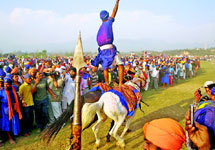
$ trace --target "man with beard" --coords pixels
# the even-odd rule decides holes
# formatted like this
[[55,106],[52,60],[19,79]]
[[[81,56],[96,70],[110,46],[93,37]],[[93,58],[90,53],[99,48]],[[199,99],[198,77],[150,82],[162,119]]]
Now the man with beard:
[[75,92],[75,84],[76,72],[76,68],[72,67],[70,67],[69,71],[69,75],[64,73],[63,72],[63,77],[65,84],[65,86],[63,90],[62,104],[62,108],[64,112],[66,110],[68,105],[70,105],[70,104],[74,98]]

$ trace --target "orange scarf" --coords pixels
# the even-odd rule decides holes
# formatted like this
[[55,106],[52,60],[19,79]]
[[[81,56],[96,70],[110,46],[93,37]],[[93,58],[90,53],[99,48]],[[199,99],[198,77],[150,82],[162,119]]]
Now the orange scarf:
[[[22,115],[20,109],[18,98],[17,94],[14,87],[12,85],[12,90],[15,98],[14,109],[18,114],[19,116],[20,121],[22,119]],[[14,116],[13,111],[11,100],[10,94],[8,90],[5,90],[6,96],[7,96],[9,111],[9,120],[11,120],[13,116]]]

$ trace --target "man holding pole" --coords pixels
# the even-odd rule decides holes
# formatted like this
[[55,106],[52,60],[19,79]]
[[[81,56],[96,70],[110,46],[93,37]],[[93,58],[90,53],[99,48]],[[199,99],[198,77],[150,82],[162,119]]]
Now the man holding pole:
[[108,77],[108,72],[109,66],[114,65],[118,65],[119,81],[119,85],[123,85],[124,68],[123,64],[120,59],[117,53],[117,49],[115,45],[113,44],[114,38],[113,34],[112,25],[114,21],[118,9],[119,1],[120,0],[116,0],[116,3],[111,16],[109,18],[109,14],[106,10],[102,10],[100,13],[100,17],[102,21],[102,25],[101,25],[99,30],[97,34],[97,42],[99,46],[98,50],[99,52],[95,59],[91,61],[91,64],[94,66],[98,67],[99,64],[101,64],[104,70],[104,75],[106,84],[109,84]]

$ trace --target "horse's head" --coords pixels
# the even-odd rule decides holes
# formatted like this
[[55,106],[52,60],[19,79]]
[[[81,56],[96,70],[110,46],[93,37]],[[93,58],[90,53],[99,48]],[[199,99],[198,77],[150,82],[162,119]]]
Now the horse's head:
[[138,86],[140,90],[144,89],[146,84],[146,81],[140,78],[133,78],[132,82]]
[[139,91],[141,91],[141,89],[144,89],[146,81],[140,78],[133,78],[133,80],[127,82],[124,84],[128,84],[132,86],[138,90]]

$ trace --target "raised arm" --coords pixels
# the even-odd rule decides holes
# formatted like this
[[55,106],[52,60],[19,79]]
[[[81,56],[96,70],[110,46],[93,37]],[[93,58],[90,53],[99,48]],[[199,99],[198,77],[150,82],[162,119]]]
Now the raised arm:
[[111,16],[113,18],[115,18],[118,8],[119,4],[119,0],[116,0],[116,3]]

